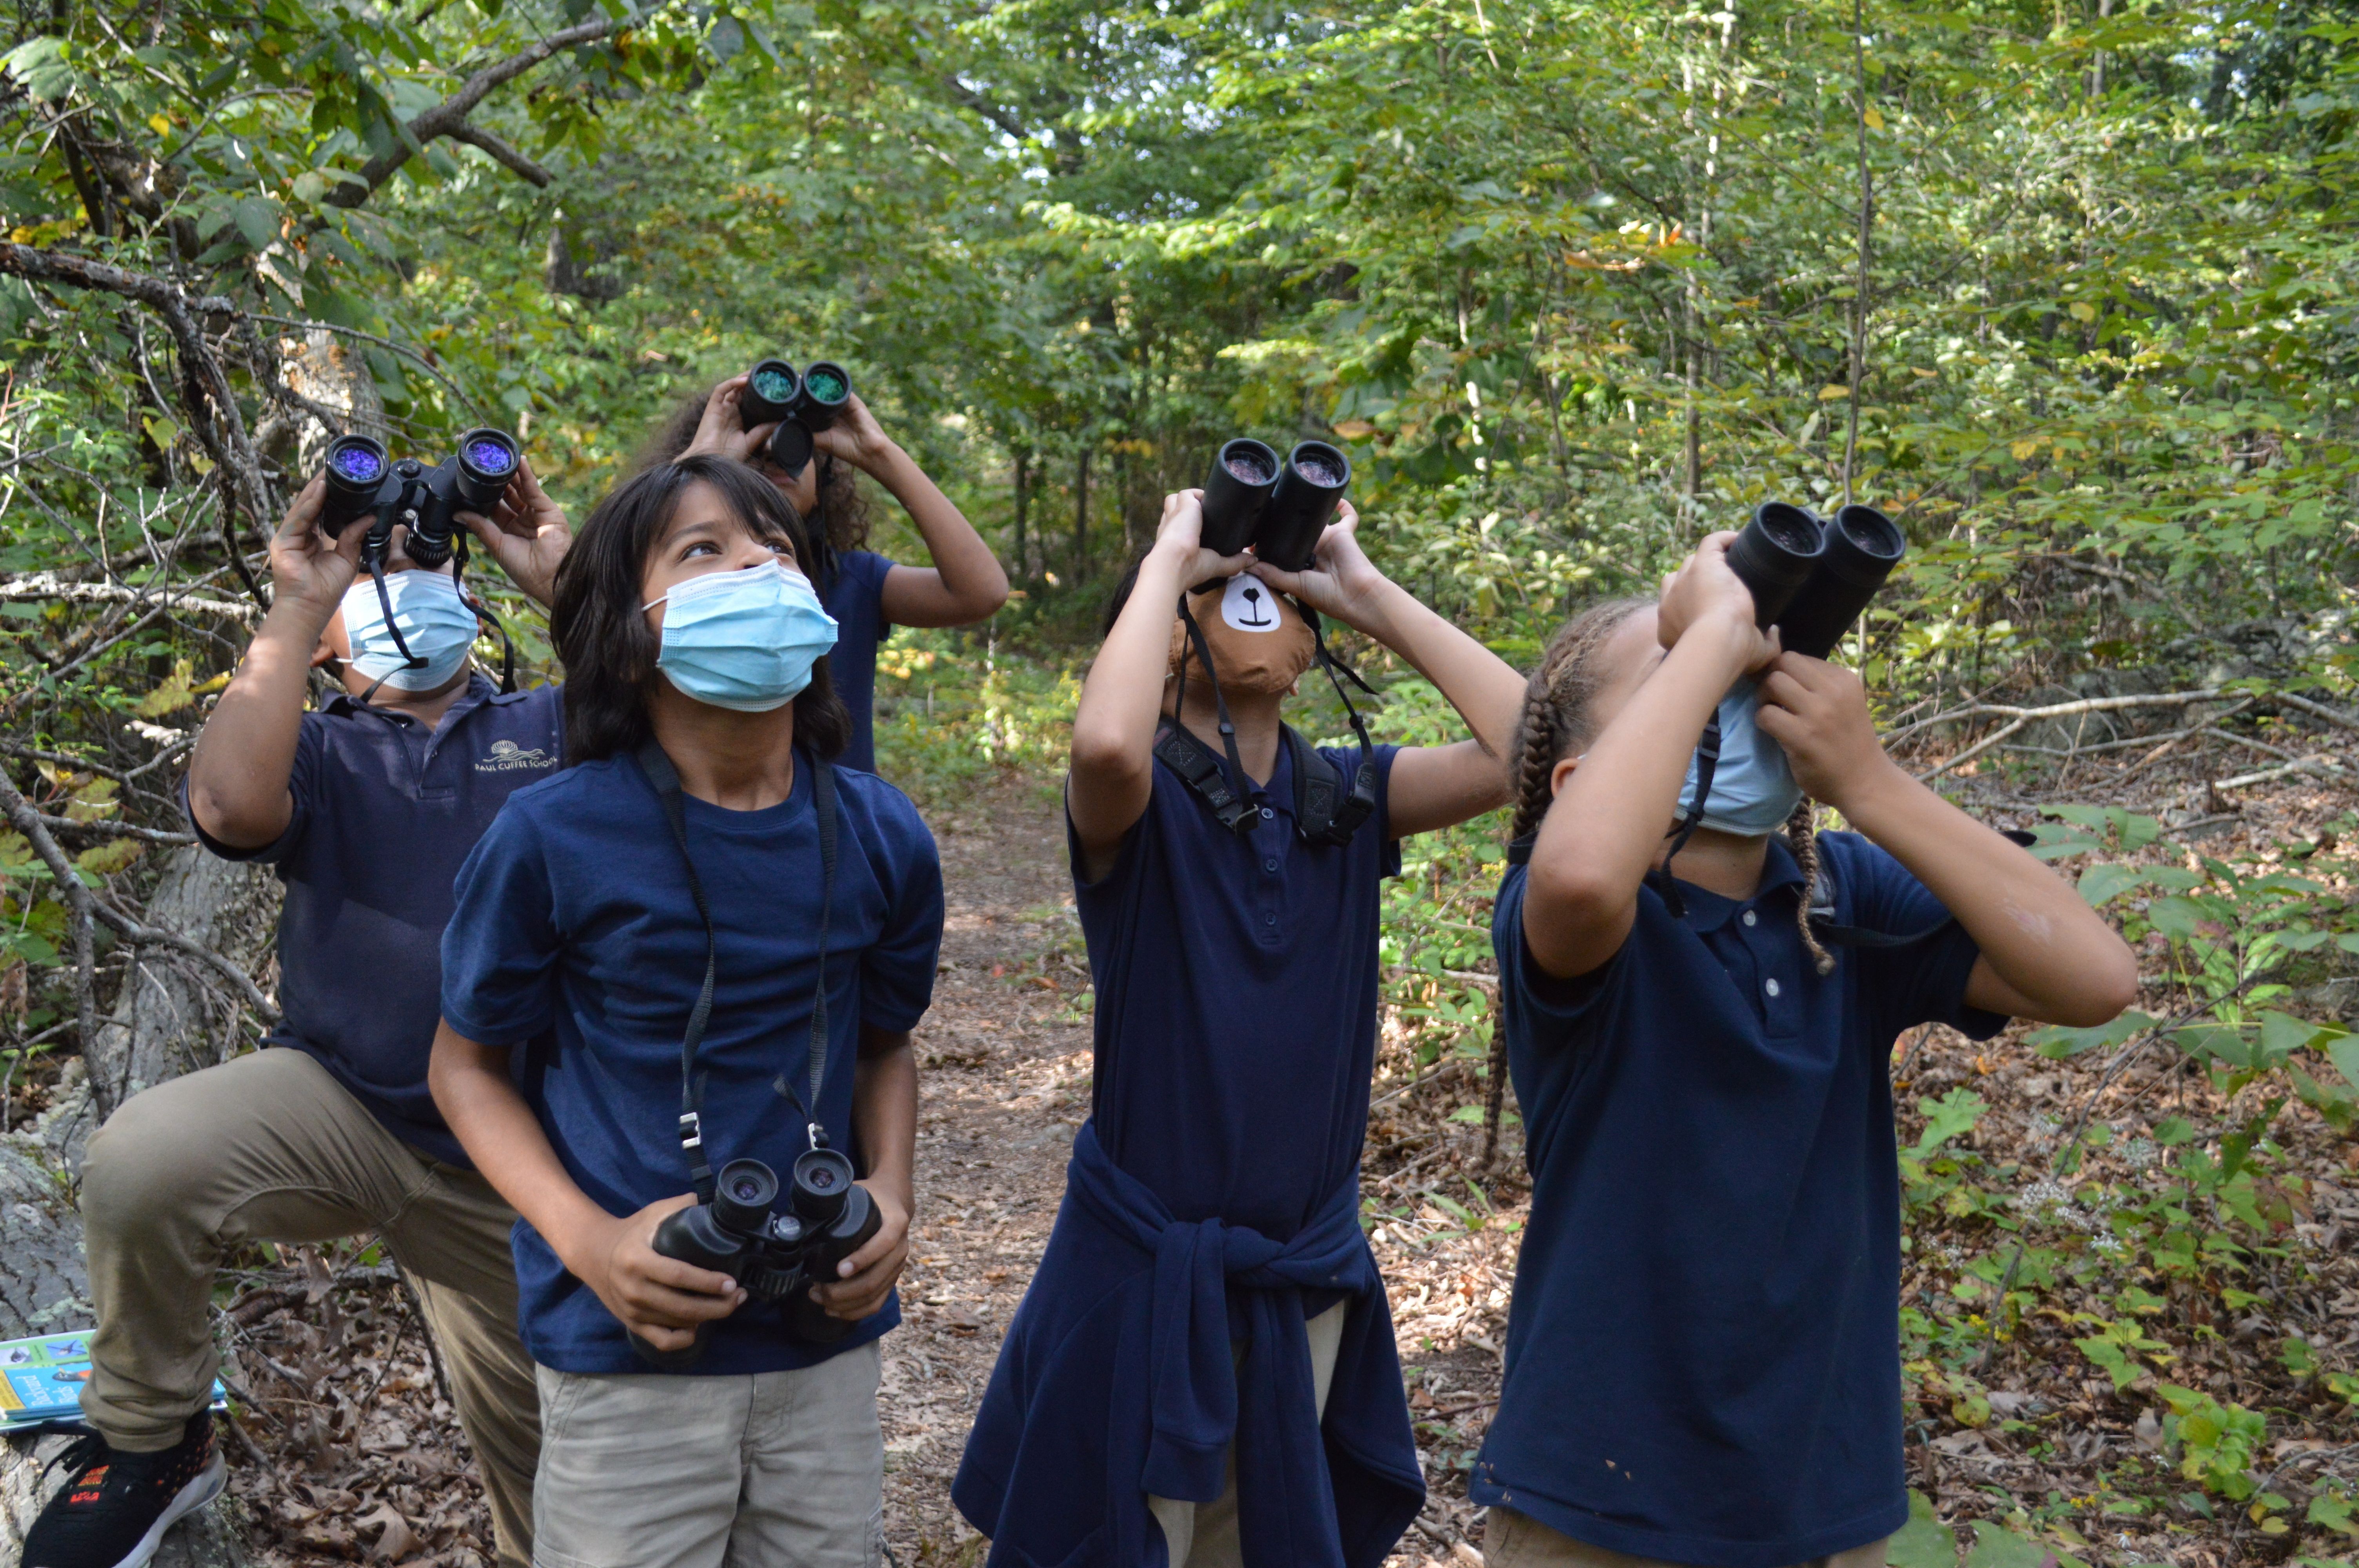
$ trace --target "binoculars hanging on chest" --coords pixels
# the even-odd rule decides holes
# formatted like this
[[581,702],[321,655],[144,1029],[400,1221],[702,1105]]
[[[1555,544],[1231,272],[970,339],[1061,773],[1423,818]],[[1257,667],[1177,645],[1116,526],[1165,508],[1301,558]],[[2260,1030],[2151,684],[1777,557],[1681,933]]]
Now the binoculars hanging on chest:
[[1821,659],[1832,651],[1906,554],[1905,539],[1897,526],[1880,510],[1862,504],[1846,505],[1824,521],[1807,507],[1773,501],[1760,505],[1728,551],[1728,564],[1754,596],[1759,627],[1778,629],[1783,650]]
[[1321,534],[1332,518],[1351,480],[1350,460],[1337,448],[1318,440],[1299,442],[1282,462],[1273,449],[1253,438],[1230,439],[1219,449],[1203,488],[1201,545],[1225,557],[1252,546],[1258,559],[1289,572],[1310,566]]
[[458,514],[467,510],[488,517],[521,465],[517,443],[504,432],[485,427],[462,435],[455,452],[431,470],[414,458],[391,460],[386,446],[366,435],[347,434],[330,443],[323,467],[326,492],[320,527],[332,539],[365,514],[373,518],[364,549],[364,564],[383,561],[395,524],[407,525],[406,554],[419,566],[437,568],[452,557]]
[[777,425],[765,450],[769,459],[790,476],[799,475],[813,456],[815,433],[831,427],[844,409],[852,394],[851,378],[842,366],[827,362],[814,362],[799,373],[784,359],[765,359],[754,367],[740,398],[741,425],[748,430],[769,422]]
[[[837,1150],[814,1149],[799,1157],[793,1168],[786,1213],[773,1212],[779,1195],[779,1180],[768,1165],[753,1158],[732,1161],[719,1170],[712,1200],[672,1212],[659,1223],[651,1245],[658,1254],[735,1278],[754,1302],[781,1306],[788,1334],[805,1344],[823,1346],[839,1342],[856,1325],[827,1314],[810,1294],[811,1286],[838,1282],[837,1266],[876,1234],[882,1219],[866,1190],[856,1185],[853,1163]],[[667,1353],[633,1336],[633,1346],[642,1358],[670,1370],[693,1365],[703,1354],[708,1325],[699,1325],[690,1347]]]

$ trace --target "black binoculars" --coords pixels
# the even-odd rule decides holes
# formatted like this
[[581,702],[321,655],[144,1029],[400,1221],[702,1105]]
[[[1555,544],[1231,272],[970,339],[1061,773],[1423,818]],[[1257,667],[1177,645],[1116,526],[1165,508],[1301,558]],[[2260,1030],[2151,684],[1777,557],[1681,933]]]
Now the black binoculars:
[[790,476],[799,475],[814,453],[813,435],[832,427],[852,396],[851,378],[842,366],[827,362],[814,362],[799,374],[791,364],[780,359],[766,359],[754,367],[740,399],[741,424],[748,430],[766,423],[777,423],[766,449],[768,457]]
[[[799,1156],[792,1169],[788,1213],[773,1213],[780,1187],[776,1173],[759,1160],[737,1159],[721,1167],[712,1200],[669,1214],[658,1227],[651,1245],[661,1255],[731,1276],[758,1303],[781,1304],[788,1335],[807,1344],[826,1346],[842,1340],[856,1325],[827,1314],[810,1294],[810,1286],[837,1282],[837,1266],[876,1234],[882,1218],[865,1189],[857,1186],[851,1161],[832,1149],[814,1149]],[[703,1353],[708,1325],[699,1325],[694,1343],[684,1351],[662,1352],[634,1335],[633,1345],[640,1357],[673,1371],[692,1365]]]
[[438,568],[453,556],[457,513],[467,510],[488,516],[521,465],[517,442],[502,431],[486,427],[466,431],[453,454],[430,470],[416,459],[391,460],[385,445],[365,435],[346,434],[330,444],[323,467],[327,492],[320,527],[332,539],[364,514],[374,516],[364,549],[364,566],[382,564],[394,524],[407,524],[406,554],[419,566]]
[[1337,448],[1316,440],[1299,442],[1282,463],[1273,448],[1252,438],[1228,440],[1219,450],[1203,487],[1201,545],[1223,556],[1234,555],[1251,546],[1259,560],[1288,571],[1299,571],[1310,565],[1320,535],[1332,518],[1352,478],[1349,459]]
[[1880,510],[1863,504],[1845,505],[1825,521],[1807,507],[1772,501],[1760,505],[1728,551],[1728,564],[1754,596],[1759,627],[1778,629],[1783,650],[1821,659],[1831,653],[1906,554],[1906,541],[1897,526]]

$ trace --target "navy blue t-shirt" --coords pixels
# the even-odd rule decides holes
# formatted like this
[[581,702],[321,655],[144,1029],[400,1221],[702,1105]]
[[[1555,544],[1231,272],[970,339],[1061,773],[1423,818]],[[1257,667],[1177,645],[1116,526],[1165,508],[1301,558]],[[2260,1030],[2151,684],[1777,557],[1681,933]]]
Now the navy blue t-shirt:
[[[526,1094],[568,1173],[591,1200],[618,1217],[690,1189],[679,1134],[681,1040],[705,970],[706,938],[659,796],[629,756],[582,763],[515,796],[462,868],[443,948],[443,1016],[459,1034],[489,1046],[528,1047]],[[686,833],[717,932],[717,982],[711,1020],[698,1053],[705,1152],[715,1169],[734,1157],[760,1158],[783,1176],[808,1145],[803,1119],[772,1086],[777,1077],[807,1094],[821,868],[810,768],[801,757],[789,799],[773,807],[742,813],[685,796]],[[853,1082],[861,1025],[893,1033],[914,1029],[929,1003],[944,912],[939,858],[929,830],[902,792],[867,773],[838,769],[838,869],[827,944],[829,1060],[818,1116],[833,1146],[851,1152]],[[523,1340],[537,1362],[568,1373],[643,1372],[621,1325],[521,1219],[515,1231]],[[897,1296],[836,1346],[815,1349],[788,1339],[777,1309],[753,1302],[712,1326],[697,1374],[745,1374],[811,1366],[897,1325]]]
[[1474,1501],[1509,1506],[1580,1541],[1625,1553],[1714,1568],[1778,1568],[1875,1541],[1906,1523],[1898,1344],[1899,1199],[1887,1061],[1898,1032],[1930,1020],[1986,1039],[2006,1021],[1966,1007],[1962,995],[1979,948],[1927,889],[1886,852],[1854,834],[1824,833],[1818,842],[1837,892],[1837,923],[1923,938],[1894,948],[1841,948],[1832,975],[1818,976],[1796,928],[1801,876],[1782,838],[1771,838],[1761,889],[1741,903],[1682,883],[1690,913],[1676,919],[1650,886],[1640,889],[1635,925],[1617,956],[1592,975],[1561,981],[1538,968],[1523,937],[1527,869],[1510,868],[1496,902],[1494,923],[1509,1065],[1524,1119],[1534,1195],[1514,1286],[1501,1404],[1471,1482]]
[[[1355,1173],[1364,1139],[1376,1029],[1380,881],[1400,869],[1398,844],[1388,836],[1388,784],[1396,747],[1375,749],[1378,810],[1343,847],[1308,846],[1295,834],[1291,758],[1281,744],[1274,777],[1250,795],[1262,815],[1247,836],[1226,830],[1168,763],[1156,761],[1149,805],[1101,881],[1081,882],[1079,844],[1072,845],[1078,910],[1095,983],[1093,1113],[1098,1141],[1117,1167],[1149,1186],[1182,1221],[1219,1218],[1285,1242]],[[1320,752],[1349,779],[1360,762],[1356,748]]]
[[876,553],[862,550],[838,555],[822,596],[822,607],[838,622],[838,639],[829,656],[832,684],[852,719],[852,735],[838,762],[844,767],[875,772],[874,705],[876,654],[893,628],[883,613],[882,596],[885,580],[895,563]]
[[226,860],[268,863],[286,889],[277,930],[282,1017],[266,1044],[300,1049],[316,1058],[390,1131],[435,1160],[468,1164],[426,1088],[427,1070],[441,1003],[440,946],[458,871],[511,794],[555,771],[562,753],[562,688],[550,686],[503,696],[479,673],[432,731],[408,714],[359,703],[342,692],[302,719],[289,783],[293,815],[277,841],[255,850],[227,847],[191,824],[206,849]]

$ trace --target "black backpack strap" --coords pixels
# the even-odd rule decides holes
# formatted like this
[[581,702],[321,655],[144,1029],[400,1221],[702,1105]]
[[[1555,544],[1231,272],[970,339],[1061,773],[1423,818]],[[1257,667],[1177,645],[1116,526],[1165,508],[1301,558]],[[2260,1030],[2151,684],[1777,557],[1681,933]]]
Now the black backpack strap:
[[1248,831],[1256,813],[1253,806],[1232,787],[1228,775],[1216,754],[1183,725],[1167,717],[1159,722],[1153,754],[1172,768],[1189,787],[1212,810],[1223,827],[1238,833]]
[[686,836],[683,791],[676,770],[658,743],[650,738],[636,750],[634,759],[658,795],[682,860],[687,882],[706,934],[706,962],[700,993],[690,1013],[681,1042],[682,1095],[678,1133],[690,1167],[692,1188],[701,1203],[711,1203],[714,1195],[713,1175],[701,1137],[701,1108],[705,1077],[696,1071],[695,1056],[709,1022],[715,993],[717,968],[717,937],[707,898],[690,854]]
[[1291,726],[1281,724],[1281,742],[1287,747],[1292,765],[1292,789],[1296,830],[1307,843],[1326,845],[1348,842],[1348,827],[1338,837],[1335,831],[1339,809],[1343,804],[1343,784],[1336,769]]

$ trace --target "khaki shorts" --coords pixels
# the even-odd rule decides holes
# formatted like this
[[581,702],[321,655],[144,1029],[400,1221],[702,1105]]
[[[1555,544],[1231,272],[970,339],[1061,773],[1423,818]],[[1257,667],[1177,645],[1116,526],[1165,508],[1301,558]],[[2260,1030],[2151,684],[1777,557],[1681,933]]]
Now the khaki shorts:
[[873,1340],[809,1368],[752,1375],[580,1375],[538,1368],[544,1434],[535,1487],[535,1561],[539,1568],[721,1568],[724,1563],[824,1568],[881,1568],[883,1447],[876,1402],[882,1351]]
[[[1483,1551],[1484,1568],[1675,1568],[1674,1564],[1622,1553],[1576,1540],[1509,1508],[1495,1506],[1487,1509]],[[1808,1568],[1886,1568],[1884,1539],[1817,1560]]]

